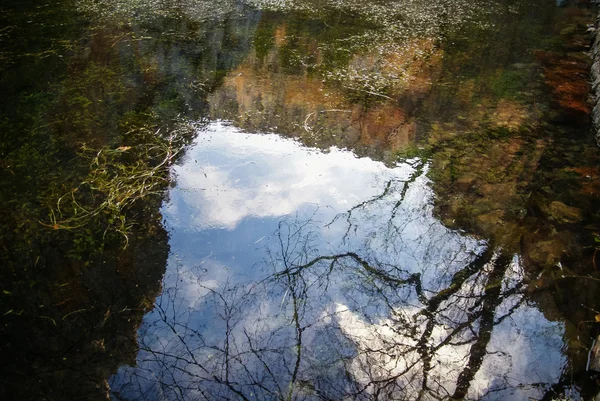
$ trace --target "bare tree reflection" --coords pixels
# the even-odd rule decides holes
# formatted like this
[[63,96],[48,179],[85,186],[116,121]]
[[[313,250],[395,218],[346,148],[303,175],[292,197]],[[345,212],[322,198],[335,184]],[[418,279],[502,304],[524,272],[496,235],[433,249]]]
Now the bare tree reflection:
[[[552,384],[548,374],[541,380],[515,376],[521,371],[512,369],[513,350],[501,350],[493,340],[495,331],[509,332],[508,322],[527,309],[519,261],[497,248],[456,240],[456,233],[422,225],[418,221],[421,214],[402,203],[411,193],[407,182],[396,186],[389,182],[381,195],[354,207],[336,219],[346,225],[340,245],[323,244],[321,231],[336,224],[335,220],[324,226],[313,217],[281,221],[267,249],[264,263],[251,267],[264,271],[263,280],[248,282],[232,277],[220,284],[202,266],[191,269],[179,266],[174,275],[165,277],[165,291],[140,333],[140,353],[137,367],[123,368],[112,384],[115,399],[186,400],[426,400],[494,398],[494,393],[504,398],[506,389],[521,389],[520,397]],[[362,242],[350,237],[350,227],[374,223],[370,218],[382,210],[392,210],[388,221],[379,220],[367,230]],[[403,257],[388,257],[388,248]]]

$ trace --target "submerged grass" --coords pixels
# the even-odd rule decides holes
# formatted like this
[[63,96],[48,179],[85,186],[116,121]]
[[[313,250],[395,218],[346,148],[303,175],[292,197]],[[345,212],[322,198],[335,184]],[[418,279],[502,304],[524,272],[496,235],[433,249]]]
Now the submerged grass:
[[160,129],[155,131],[145,128],[139,128],[127,134],[133,146],[120,146],[116,148],[105,147],[93,149],[84,144],[81,148],[80,157],[89,159],[89,174],[77,187],[59,197],[54,206],[50,209],[48,220],[40,223],[56,230],[76,230],[99,220],[106,226],[104,234],[112,230],[122,235],[127,246],[129,239],[128,234],[133,224],[126,217],[128,211],[139,200],[152,195],[161,195],[169,182],[169,168],[183,148],[193,129],[190,124],[181,124],[166,135],[160,135]]

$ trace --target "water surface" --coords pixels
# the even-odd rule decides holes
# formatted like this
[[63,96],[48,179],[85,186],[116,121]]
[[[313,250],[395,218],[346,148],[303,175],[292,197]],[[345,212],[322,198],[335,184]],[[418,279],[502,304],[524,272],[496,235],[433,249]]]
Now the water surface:
[[598,390],[597,374],[586,369],[588,352],[598,331],[599,153],[589,126],[587,24],[594,20],[594,10],[584,2],[400,0],[394,1],[313,0],[182,1],[89,0],[64,1],[49,3],[7,1],[0,6],[0,262],[0,351],[5,362],[0,377],[2,399],[227,400],[451,400],[593,399]]

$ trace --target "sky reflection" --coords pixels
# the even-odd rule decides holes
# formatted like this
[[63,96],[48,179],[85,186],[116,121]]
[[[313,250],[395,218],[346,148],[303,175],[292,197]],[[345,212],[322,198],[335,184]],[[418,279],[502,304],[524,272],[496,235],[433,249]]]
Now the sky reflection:
[[124,367],[112,380],[113,396],[123,399],[361,399],[437,399],[464,397],[471,399],[520,399],[539,396],[548,384],[558,381],[566,361],[562,353],[563,324],[551,322],[524,299],[521,289],[523,276],[518,259],[487,248],[486,244],[443,227],[433,216],[425,164],[415,160],[392,167],[333,147],[327,154],[273,134],[247,134],[224,122],[215,122],[202,129],[184,160],[174,170],[177,182],[162,210],[170,237],[171,253],[161,295],[153,312],[146,316],[139,334],[140,351],[137,367]]

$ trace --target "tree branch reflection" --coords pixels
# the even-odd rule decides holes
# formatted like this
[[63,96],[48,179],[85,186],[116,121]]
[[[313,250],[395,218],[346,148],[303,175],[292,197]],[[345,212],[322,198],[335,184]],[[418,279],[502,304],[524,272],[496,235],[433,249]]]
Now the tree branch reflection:
[[[281,221],[265,249],[265,260],[250,269],[262,271],[262,280],[250,281],[232,277],[219,284],[202,265],[192,269],[179,266],[174,277],[165,277],[165,292],[140,333],[141,351],[136,368],[124,368],[111,385],[117,399],[282,400],[437,400],[495,398],[491,395],[519,397],[537,390],[529,377],[518,377],[519,365],[535,363],[521,358],[544,357],[528,351],[523,356],[499,348],[502,338],[512,334],[511,320],[528,316],[544,329],[556,327],[528,306],[523,291],[523,277],[518,259],[493,246],[474,246],[454,239],[457,233],[421,225],[417,235],[410,237],[407,227],[419,219],[419,211],[412,210],[402,202],[411,195],[407,182],[395,186],[388,182],[381,195],[348,210],[336,223],[343,222],[341,245],[323,244],[322,230],[334,229],[335,220],[327,224],[320,223],[314,214],[303,220],[298,217]],[[377,220],[362,237],[357,234],[350,238],[348,227],[372,224],[370,217],[380,210],[394,210],[388,221]],[[390,246],[401,258],[386,257]],[[521,387],[523,392],[505,393]]]

